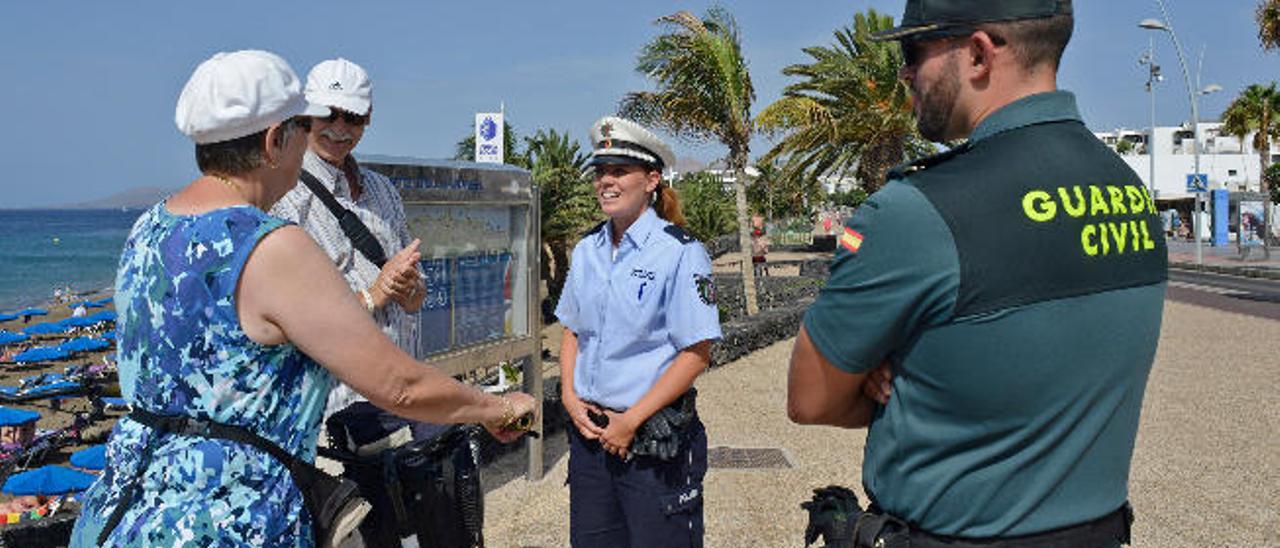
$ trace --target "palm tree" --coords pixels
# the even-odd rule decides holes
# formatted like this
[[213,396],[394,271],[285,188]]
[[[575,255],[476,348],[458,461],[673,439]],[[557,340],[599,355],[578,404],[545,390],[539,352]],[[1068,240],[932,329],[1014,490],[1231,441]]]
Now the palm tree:
[[[717,140],[728,148],[727,167],[734,176],[735,205],[740,245],[744,253],[750,249],[749,221],[745,188],[745,169],[749,160],[749,145],[753,132],[751,109],[755,96],[746,61],[743,56],[738,28],[731,14],[721,7],[711,7],[702,19],[684,10],[661,18],[655,22],[666,30],[643,47],[635,68],[656,83],[657,91],[628,93],[621,102],[619,111],[622,116],[662,128],[679,137],[700,142]],[[749,261],[743,260],[741,264],[747,315],[758,312],[753,270]]]
[[733,193],[725,189],[719,177],[705,171],[682,175],[675,184],[680,199],[682,212],[686,220],[686,227],[696,238],[705,241],[736,231],[736,217]]
[[1265,51],[1280,48],[1280,0],[1262,0],[1259,4],[1255,14],[1259,27],[1259,38]]
[[783,74],[802,78],[784,89],[784,97],[766,107],[756,120],[762,131],[784,136],[760,161],[781,160],[785,176],[814,181],[824,176],[842,176],[852,172],[869,195],[883,186],[888,169],[908,159],[931,153],[934,147],[919,136],[912,111],[908,86],[897,77],[903,59],[896,43],[873,41],[871,34],[894,27],[893,18],[872,9],[855,15],[852,27],[843,27],[835,31],[835,43],[827,47],[810,47],[803,50],[813,61],[784,67]]
[[525,153],[530,165],[533,183],[538,187],[540,195],[542,251],[542,276],[547,282],[549,298],[553,306],[562,292],[569,267],[569,254],[581,232],[598,219],[599,211],[591,185],[584,175],[588,154],[582,152],[578,143],[571,140],[568,133],[540,129],[531,137],[525,139]]
[[[1252,144],[1259,155],[1260,169],[1260,191],[1265,196],[1270,196],[1266,174],[1269,163],[1271,143],[1273,139],[1280,138],[1280,93],[1275,82],[1265,86],[1255,84],[1248,86],[1227,108],[1223,115],[1222,131],[1238,137],[1242,142],[1249,133],[1254,133]],[[1265,207],[1265,226],[1271,226],[1270,207]]]

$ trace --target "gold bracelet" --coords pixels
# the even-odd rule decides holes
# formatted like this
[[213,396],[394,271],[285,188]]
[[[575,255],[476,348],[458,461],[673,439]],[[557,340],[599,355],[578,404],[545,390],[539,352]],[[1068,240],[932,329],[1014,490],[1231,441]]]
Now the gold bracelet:
[[498,429],[502,429],[512,424],[516,419],[514,407],[510,400],[504,396],[497,396],[503,403],[504,407],[503,412],[503,416],[497,424]]
[[373,313],[375,308],[375,304],[371,295],[368,289],[362,289],[360,293],[363,299],[364,305],[368,312]]

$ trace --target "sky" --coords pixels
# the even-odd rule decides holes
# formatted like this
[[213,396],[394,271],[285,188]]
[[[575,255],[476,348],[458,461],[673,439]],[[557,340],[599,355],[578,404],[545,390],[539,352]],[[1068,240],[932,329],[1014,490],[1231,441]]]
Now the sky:
[[[174,127],[173,112],[180,89],[198,64],[220,50],[265,49],[282,55],[302,77],[317,62],[341,56],[364,66],[374,79],[374,120],[356,152],[435,158],[452,157],[456,142],[470,134],[475,112],[494,111],[505,104],[507,119],[522,136],[544,127],[566,131],[584,143],[591,122],[615,111],[620,98],[629,91],[652,89],[634,69],[636,53],[661,30],[652,21],[681,9],[701,14],[713,3],[668,1],[594,2],[571,0],[460,2],[430,1],[309,2],[224,0],[217,2],[16,2],[5,5],[0,23],[1,76],[0,103],[6,108],[0,136],[0,208],[56,206],[102,198],[135,186],[178,188],[197,176],[191,143]],[[1076,92],[1085,122],[1095,130],[1147,127],[1150,119],[1145,69],[1136,62],[1151,40],[1167,79],[1156,87],[1157,124],[1174,125],[1190,119],[1187,93],[1170,35],[1137,27],[1141,19],[1162,17],[1156,0],[1077,0],[1076,31],[1060,72],[1060,87]],[[753,0],[720,2],[737,18],[757,95],[753,113],[777,99],[791,80],[780,73],[784,66],[808,61],[801,48],[832,43],[834,30],[852,23],[854,13],[872,8],[899,18],[906,0]],[[1216,119],[1233,97],[1250,84],[1280,79],[1280,52],[1262,53],[1253,16],[1256,0],[1165,0],[1194,78],[1203,51],[1202,87],[1218,83],[1224,91],[1202,97],[1201,119]],[[720,145],[673,142],[677,155],[708,162],[726,154]],[[752,144],[752,155],[762,155],[771,143],[759,137]]]

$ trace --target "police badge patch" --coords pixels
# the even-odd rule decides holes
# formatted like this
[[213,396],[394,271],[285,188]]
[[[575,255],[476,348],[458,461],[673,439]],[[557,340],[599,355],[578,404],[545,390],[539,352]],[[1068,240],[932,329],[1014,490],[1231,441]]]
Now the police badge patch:
[[716,304],[716,291],[714,282],[711,277],[698,274],[693,274],[695,284],[700,300],[706,305],[711,306]]

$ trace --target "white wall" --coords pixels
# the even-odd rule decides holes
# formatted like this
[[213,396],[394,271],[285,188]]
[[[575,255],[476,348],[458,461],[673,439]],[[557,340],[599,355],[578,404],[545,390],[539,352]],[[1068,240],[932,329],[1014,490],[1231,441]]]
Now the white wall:
[[[1258,191],[1259,158],[1255,155],[1233,154],[1203,154],[1200,160],[1200,170],[1209,176],[1209,189],[1227,188],[1233,191],[1240,190],[1239,186],[1243,184],[1247,186],[1247,190]],[[1178,155],[1156,155],[1156,199],[1185,197],[1192,195],[1186,189],[1186,176],[1194,171],[1194,155]],[[1145,184],[1149,185],[1150,170],[1149,157],[1145,155],[1123,155],[1122,159],[1138,174]],[[1230,175],[1230,170],[1236,170],[1236,175],[1233,179]]]

